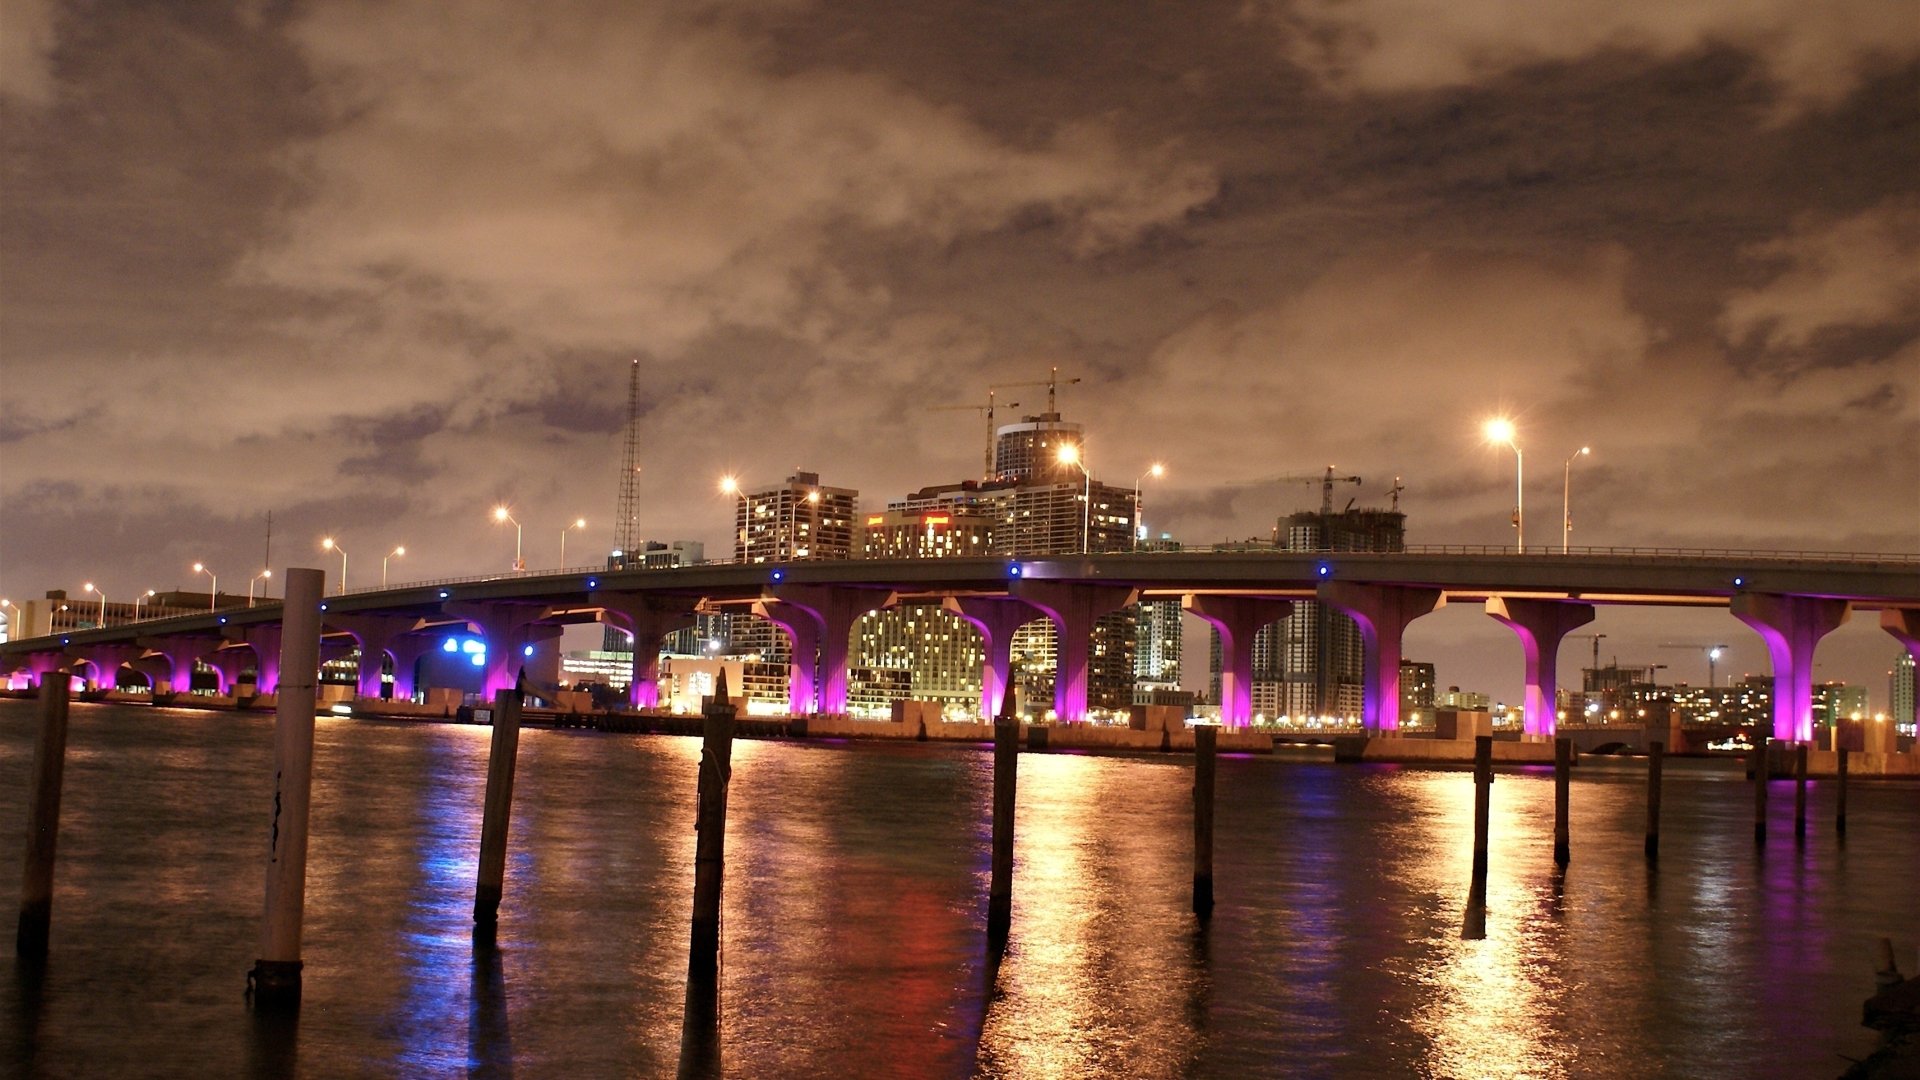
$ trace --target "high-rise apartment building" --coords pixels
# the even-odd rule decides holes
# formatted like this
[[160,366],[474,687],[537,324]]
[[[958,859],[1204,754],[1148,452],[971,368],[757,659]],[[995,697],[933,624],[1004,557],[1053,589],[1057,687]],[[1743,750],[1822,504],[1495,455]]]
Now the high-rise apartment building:
[[736,497],[734,561],[758,563],[820,559],[850,559],[858,549],[856,520],[858,491],[821,485],[817,472],[797,472],[780,485],[748,491],[743,489]]
[[1903,649],[1898,654],[1889,676],[1890,717],[1895,724],[1911,725],[1916,723],[1915,664],[1913,656]]

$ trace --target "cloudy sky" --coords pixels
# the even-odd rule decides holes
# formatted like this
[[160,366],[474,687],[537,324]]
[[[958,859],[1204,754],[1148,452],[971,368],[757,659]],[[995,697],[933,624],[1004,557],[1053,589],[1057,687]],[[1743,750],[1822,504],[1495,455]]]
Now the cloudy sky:
[[[189,584],[195,559],[237,583],[263,563],[264,514],[274,513],[273,565],[319,565],[318,538],[337,534],[369,584],[381,550],[405,543],[409,578],[504,569],[513,541],[486,510],[512,503],[534,567],[554,564],[563,523],[588,518],[569,555],[609,546],[630,360],[645,372],[643,533],[725,543],[724,471],[754,484],[806,467],[876,503],[978,471],[982,425],[967,411],[929,411],[1062,369],[1062,411],[1087,425],[1094,472],[1125,485],[1156,459],[1170,471],[1146,493],[1150,524],[1194,544],[1259,535],[1318,492],[1271,478],[1338,464],[1370,504],[1400,475],[1412,543],[1508,543],[1513,455],[1479,439],[1481,418],[1511,413],[1527,458],[1528,541],[1558,543],[1561,464],[1574,449],[1575,543],[1920,552],[1920,23],[1909,0],[1560,0],[1235,0],[1231,3],[553,2],[187,4],[0,0],[0,589],[17,596],[101,581],[112,596]],[[1719,638],[1764,671],[1758,640],[1724,615],[1647,623],[1609,614],[1620,659],[1691,664],[1659,641]],[[1442,681],[1479,680],[1459,642],[1518,649],[1464,612],[1416,630],[1409,651],[1443,658]],[[1821,653],[1832,673],[1883,686],[1891,643],[1862,616]]]

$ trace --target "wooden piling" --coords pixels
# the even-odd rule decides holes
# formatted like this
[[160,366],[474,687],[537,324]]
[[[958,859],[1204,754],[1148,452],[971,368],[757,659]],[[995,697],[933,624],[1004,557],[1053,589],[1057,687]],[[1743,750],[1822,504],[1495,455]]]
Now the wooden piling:
[[703,710],[703,743],[697,790],[695,883],[688,976],[687,1006],[682,1039],[705,1037],[718,1023],[718,977],[724,861],[725,821],[736,708],[729,702],[724,672],[713,696]]
[[1474,781],[1475,789],[1472,875],[1463,928],[1463,938],[1482,939],[1486,937],[1486,882],[1488,867],[1488,837],[1490,813],[1490,786],[1493,780],[1491,736],[1475,736]]
[[71,674],[63,669],[41,674],[39,687],[40,719],[33,760],[20,912],[17,926],[16,953],[25,960],[45,959],[49,947],[53,882],[63,779]]
[[1766,839],[1767,787],[1768,780],[1767,737],[1764,733],[1756,733],[1754,748],[1751,755],[1755,798],[1754,837],[1756,844],[1764,844]]
[[1193,794],[1194,804],[1194,866],[1192,908],[1194,913],[1203,920],[1208,919],[1214,906],[1213,867],[1215,785],[1218,729],[1210,724],[1194,727],[1195,755]]
[[1652,741],[1649,745],[1647,809],[1647,823],[1644,853],[1649,860],[1657,859],[1659,843],[1662,775],[1665,744],[1660,741]]
[[1012,881],[1014,862],[1019,724],[1012,707],[1014,696],[1010,689],[1004,696],[1001,712],[995,724],[992,812],[991,869],[987,927],[990,952],[997,956],[1003,952],[1010,934]]
[[1803,742],[1795,744],[1795,834],[1797,842],[1804,842],[1806,834],[1807,780],[1809,748],[1808,744]]
[[1553,857],[1556,865],[1563,867],[1570,862],[1570,831],[1569,827],[1570,773],[1572,762],[1572,739],[1564,737],[1555,739],[1555,771],[1554,775],[1555,815],[1555,824]]
[[1846,832],[1849,749],[1841,745],[1837,750],[1836,834],[1844,838]]
[[492,729],[473,915],[475,938],[491,942],[497,929],[498,911],[503,895],[509,825],[517,759],[517,747],[523,700],[522,691],[518,687],[496,691],[492,714]]
[[301,950],[319,653],[319,615],[325,575],[319,569],[293,568],[286,571],[280,670],[274,738],[275,777],[266,872],[265,907],[259,958],[248,977],[257,1005],[297,1005],[301,990]]

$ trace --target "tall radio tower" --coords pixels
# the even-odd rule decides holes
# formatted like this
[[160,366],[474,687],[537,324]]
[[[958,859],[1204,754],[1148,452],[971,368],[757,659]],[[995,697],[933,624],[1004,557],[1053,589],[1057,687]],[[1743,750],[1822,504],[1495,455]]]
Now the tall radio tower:
[[639,542],[637,523],[637,488],[640,469],[638,425],[640,402],[640,379],[639,360],[635,357],[630,366],[628,413],[624,443],[624,455],[615,520],[614,547],[624,557],[631,557]]

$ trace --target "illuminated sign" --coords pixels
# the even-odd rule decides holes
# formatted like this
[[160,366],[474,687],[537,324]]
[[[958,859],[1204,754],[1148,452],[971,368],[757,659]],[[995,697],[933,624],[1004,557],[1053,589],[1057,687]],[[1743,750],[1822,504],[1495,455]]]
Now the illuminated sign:
[[866,520],[866,526],[878,526],[884,523],[884,515],[871,515]]
[[950,523],[950,515],[944,514],[925,514],[922,520],[923,524],[927,526],[945,525]]

